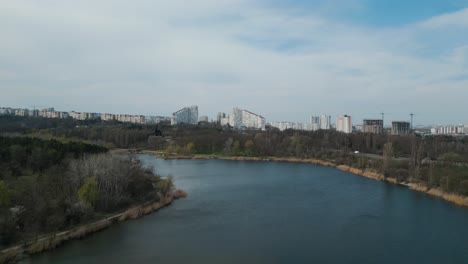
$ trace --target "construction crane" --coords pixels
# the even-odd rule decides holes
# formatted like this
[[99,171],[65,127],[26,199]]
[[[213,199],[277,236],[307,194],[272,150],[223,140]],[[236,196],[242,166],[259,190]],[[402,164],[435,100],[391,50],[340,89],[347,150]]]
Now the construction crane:
[[413,119],[415,114],[412,112],[410,113],[411,121],[410,125],[411,123],[410,127],[412,131],[413,129]]
[[384,118],[386,114],[392,114],[390,113],[386,113],[382,111],[380,114],[382,117],[382,123],[384,127]]

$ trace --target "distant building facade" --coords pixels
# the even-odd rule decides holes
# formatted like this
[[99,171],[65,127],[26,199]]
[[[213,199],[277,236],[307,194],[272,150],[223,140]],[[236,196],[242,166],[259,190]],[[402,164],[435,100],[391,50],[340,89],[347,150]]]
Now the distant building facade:
[[262,116],[254,113],[247,110],[238,108],[234,108],[232,114],[230,118],[229,124],[236,129],[259,129],[264,130],[265,128],[265,118]]
[[27,109],[15,109],[15,115],[17,116],[28,117],[29,115],[29,110]]
[[363,122],[362,132],[367,133],[382,134],[384,130],[383,129],[383,120],[381,119],[365,119]]
[[310,122],[311,126],[311,130],[314,131],[318,130],[319,128],[320,130],[320,116],[311,116]]
[[84,112],[77,112],[73,111],[69,113],[69,115],[70,117],[76,120],[94,120],[100,117],[100,114],[96,113]]
[[331,116],[326,115],[322,115],[320,118],[320,129],[325,130],[331,129]]
[[227,118],[228,116],[226,113],[220,112],[217,114],[216,122],[219,124],[221,124],[221,122],[223,118]]
[[463,134],[467,134],[467,126],[459,125],[447,125],[443,126],[435,126],[431,128],[431,134],[436,135],[452,135]]
[[[31,110],[29,112],[29,117],[31,117],[35,118],[39,117],[39,110],[35,109]],[[67,113],[68,115],[68,112]]]
[[115,116],[115,120],[124,123],[130,123],[141,124],[145,124],[146,122],[145,116],[143,115],[138,115],[120,114],[116,114]]
[[410,124],[409,122],[403,121],[393,121],[392,123],[392,127],[391,134],[394,135],[404,135],[409,134],[411,133]]
[[208,116],[200,116],[198,120],[198,122],[207,122],[205,123],[209,122],[209,120]]
[[15,113],[15,109],[8,107],[1,107],[0,110],[0,115],[14,115]]
[[271,122],[269,125],[272,127],[277,128],[281,131],[287,130],[288,129],[294,129],[294,123],[292,122]]
[[336,130],[339,132],[348,133],[352,133],[352,121],[351,116],[345,115],[341,115],[337,117],[336,124]]
[[191,107],[186,107],[181,109],[173,114],[171,120],[171,125],[175,125],[185,123],[183,124],[188,124],[197,125],[198,123],[198,106],[189,106]]
[[310,120],[311,127],[310,127],[312,131],[315,131],[319,129],[326,130],[331,129],[331,116],[327,115],[323,115],[321,116],[311,116],[311,122]]
[[116,116],[115,114],[105,113],[103,114],[101,114],[101,120],[106,121],[114,121],[116,120]]
[[269,125],[272,127],[278,128],[281,131],[283,131],[287,129],[301,130],[310,131],[312,130],[312,126],[310,124],[306,123],[285,122],[271,122]]
[[162,121],[169,121],[172,119],[169,117],[155,116],[148,117],[141,115],[116,114],[104,113],[78,112],[73,111],[69,112],[56,111],[53,107],[40,110],[21,109],[17,109],[6,107],[0,107],[0,115],[12,115],[26,117],[32,117],[36,118],[39,117],[53,119],[60,119],[71,118],[77,120],[93,120],[100,119],[104,121],[116,121],[128,123],[145,124],[153,124],[158,123]]
[[218,124],[222,126],[229,126],[230,124],[230,116],[228,114],[221,112],[219,112],[216,119],[217,124]]
[[146,124],[158,124],[162,122],[171,122],[171,117],[163,116],[146,116],[145,119]]

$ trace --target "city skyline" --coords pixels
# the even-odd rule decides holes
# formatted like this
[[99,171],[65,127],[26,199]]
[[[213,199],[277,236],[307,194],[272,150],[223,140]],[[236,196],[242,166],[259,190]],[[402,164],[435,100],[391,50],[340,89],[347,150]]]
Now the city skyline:
[[[58,110],[53,107],[40,108],[35,106],[32,108],[28,108],[5,106],[0,106],[0,115],[6,115],[10,114],[29,117],[64,118],[72,117],[74,119],[85,120],[90,116],[94,116],[88,119],[100,118],[104,121],[118,121],[134,123],[157,123],[163,120],[169,121],[174,124],[179,123],[174,120],[175,116],[182,111],[193,109],[195,115],[193,118],[189,117],[190,121],[186,121],[187,117],[184,117],[182,123],[196,124],[200,121],[199,117],[204,119],[207,122],[217,122],[223,125],[234,123],[233,117],[236,110],[248,113],[249,115],[261,117],[264,123],[281,129],[290,128],[301,130],[308,130],[329,129],[333,126],[337,130],[347,133],[351,132],[351,128],[344,129],[343,126],[360,126],[368,120],[376,120],[385,121],[380,118],[355,120],[350,114],[341,114],[334,116],[325,114],[321,115],[310,114],[308,121],[291,121],[286,120],[280,121],[274,120],[264,117],[260,114],[251,112],[248,110],[235,107],[230,115],[220,111],[216,114],[199,114],[197,105],[183,107],[168,115],[162,114],[150,115],[146,115],[139,113],[133,114],[118,112],[118,113],[66,110],[60,109]],[[467,127],[468,124],[458,123],[447,123],[443,124],[430,124],[414,125],[414,127],[428,127],[435,128],[463,126]],[[406,123],[410,124],[410,121],[404,121],[400,119],[386,119],[385,128],[391,128],[394,123]],[[338,120],[344,118],[349,119],[347,122],[340,124]]]
[[367,1],[363,0],[337,1],[267,1],[261,0],[219,1],[203,0],[195,2],[175,1],[168,2],[143,0],[117,3],[109,0],[95,1],[32,2],[19,0],[0,2],[0,34],[5,41],[0,42],[0,105],[29,108],[38,103],[66,110],[154,115],[168,115],[183,106],[197,104],[213,119],[218,111],[229,112],[228,106],[238,106],[278,121],[306,122],[312,113],[333,115],[350,114],[354,120],[377,119],[382,111],[392,113],[385,116],[386,127],[393,120],[409,121],[411,112],[415,113],[415,125],[446,124],[468,124],[468,115],[464,113],[465,100],[468,96],[468,39],[468,0],[438,1]]

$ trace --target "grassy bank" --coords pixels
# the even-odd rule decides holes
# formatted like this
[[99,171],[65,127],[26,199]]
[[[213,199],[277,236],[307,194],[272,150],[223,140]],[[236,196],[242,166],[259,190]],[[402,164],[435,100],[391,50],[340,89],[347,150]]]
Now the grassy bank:
[[163,201],[149,202],[139,206],[133,207],[123,212],[92,223],[76,227],[66,231],[46,236],[39,239],[6,249],[0,252],[0,264],[9,263],[14,263],[27,256],[40,253],[57,248],[59,246],[70,240],[82,238],[105,229],[117,223],[129,220],[136,219],[170,205],[174,200],[185,197],[187,194],[181,190],[177,190],[167,195]]

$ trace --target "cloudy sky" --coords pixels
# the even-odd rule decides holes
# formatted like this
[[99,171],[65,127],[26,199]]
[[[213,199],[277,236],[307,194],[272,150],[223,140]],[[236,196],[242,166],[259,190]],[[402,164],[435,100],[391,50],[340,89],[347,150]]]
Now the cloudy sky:
[[312,114],[351,114],[356,124],[363,118],[379,117],[381,111],[387,112],[386,120],[409,120],[409,112],[415,112],[416,124],[468,123],[468,0],[314,0],[292,1],[270,0],[65,0],[0,0],[0,105],[13,107],[52,106],[60,110],[68,110],[155,115],[169,115],[183,106],[198,105],[200,114],[214,117],[218,111],[229,112],[235,105],[263,115],[270,121],[307,121]]

